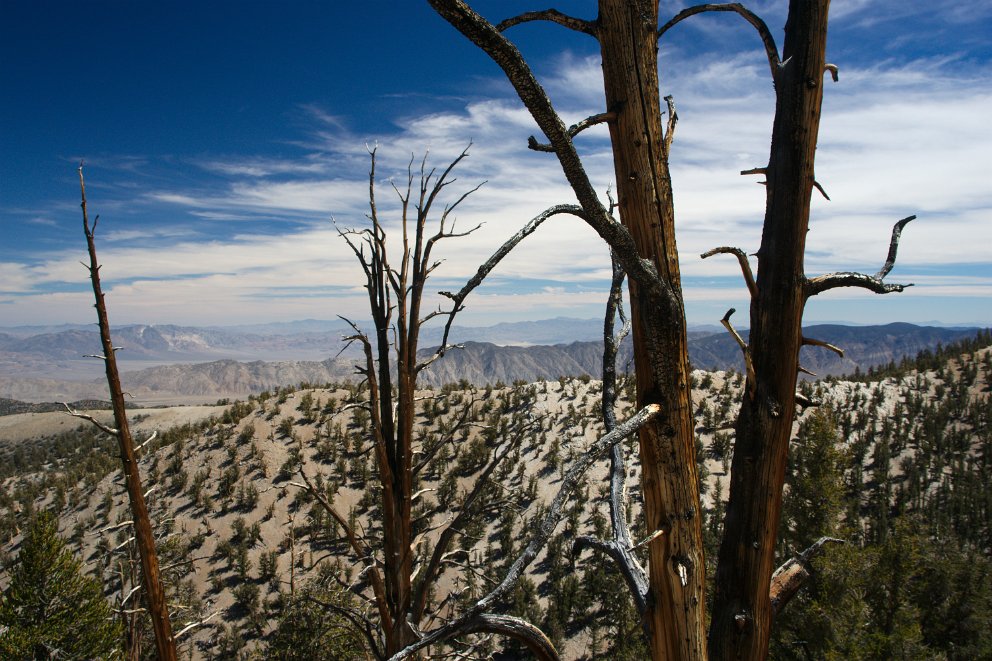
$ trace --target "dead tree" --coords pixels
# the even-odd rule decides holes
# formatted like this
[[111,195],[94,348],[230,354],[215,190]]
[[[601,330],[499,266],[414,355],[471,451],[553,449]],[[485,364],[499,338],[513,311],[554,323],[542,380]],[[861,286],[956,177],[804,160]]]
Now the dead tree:
[[[452,213],[475,188],[459,196],[432,220],[433,209],[444,189],[453,182],[452,171],[468,152],[461,153],[443,172],[428,171],[425,158],[416,175],[410,162],[405,188],[393,187],[399,199],[400,260],[392,260],[376,196],[375,153],[373,149],[369,186],[371,228],[339,231],[358,259],[365,275],[373,328],[368,334],[351,322],[354,332],[348,339],[361,345],[365,360],[356,368],[367,386],[367,400],[350,404],[368,409],[382,523],[380,539],[373,539],[334,507],[333,499],[303,467],[301,484],[342,529],[353,556],[362,567],[358,584],[348,586],[375,615],[371,617],[358,610],[341,610],[364,635],[369,648],[377,658],[405,658],[427,648],[467,634],[494,634],[514,637],[542,661],[559,658],[547,637],[533,623],[495,612],[545,545],[563,516],[566,503],[592,462],[657,415],[657,407],[647,406],[602,437],[587,454],[569,468],[552,503],[530,533],[528,544],[486,594],[460,609],[450,608],[435,595],[439,579],[455,565],[452,559],[467,552],[460,539],[471,518],[485,512],[487,491],[491,491],[493,474],[532,431],[527,424],[493,440],[487,455],[456,509],[435,520],[432,513],[412,519],[411,503],[420,496],[414,490],[419,474],[440,445],[425,447],[415,443],[416,389],[418,375],[452,348],[447,341],[451,325],[469,295],[516,245],[549,218],[562,213],[575,213],[575,206],[552,207],[534,218],[490,257],[460,291],[443,293],[451,302],[450,308],[424,312],[423,297],[428,278],[438,265],[432,253],[441,240],[470,234],[471,230],[456,232]],[[443,343],[425,356],[417,351],[422,325],[437,317],[445,321]],[[460,414],[440,443],[454,443],[456,433],[470,422],[466,414]]]
[[[579,20],[554,11],[528,13],[494,25],[459,0],[429,0],[437,12],[482,49],[502,68],[548,140],[546,147],[533,140],[530,147],[554,152],[578,200],[578,214],[606,240],[629,277],[638,406],[657,405],[661,414],[639,432],[646,530],[655,535],[648,545],[650,591],[644,614],[655,658],[694,659],[705,657],[705,578],[690,390],[690,377],[668,160],[676,119],[672,102],[668,103],[668,122],[663,126],[658,87],[657,46],[657,3],[601,0],[599,17],[593,21]],[[601,48],[606,89],[605,112],[568,129],[515,46],[502,33],[522,21],[547,20],[597,39]],[[574,141],[584,127],[607,122],[613,145],[620,222],[614,217],[596,193],[584,169]]]
[[805,246],[813,190],[824,191],[815,179],[814,162],[826,71],[837,80],[837,67],[825,61],[829,0],[791,1],[781,57],[764,24],[752,18],[762,34],[774,82],[776,106],[768,165],[753,171],[765,175],[766,206],[756,279],[752,279],[745,254],[736,251],[751,298],[749,342],[744,351],[748,375],[737,424],[728,503],[716,574],[716,590],[709,641],[711,659],[765,658],[776,606],[772,593],[778,592],[787,574],[781,573],[773,586],[775,548],[789,446],[797,402],[796,393],[800,349],[804,344],[825,345],[818,340],[803,338],[801,325],[804,307],[809,298],[828,289],[845,286],[863,287],[880,294],[902,290],[905,285],[889,285],[882,281],[894,264],[901,229],[912,217],[899,221],[894,228],[887,261],[875,276],[847,273],[807,278],[804,268]]
[[[644,511],[648,531],[649,571],[645,594],[622,531],[601,545],[618,564],[642,611],[653,659],[706,659],[708,643],[714,658],[764,658],[773,614],[769,592],[780,594],[784,587],[771,581],[788,441],[794,415],[799,348],[806,342],[799,325],[807,298],[833,287],[858,286],[883,294],[903,287],[881,282],[894,262],[899,232],[908,219],[897,224],[886,265],[874,276],[848,273],[806,278],[802,267],[812,188],[824,191],[812,174],[824,73],[838,74],[824,55],[829,0],[791,0],[783,55],[763,20],[739,4],[704,4],[685,9],[659,28],[657,0],[599,0],[599,15],[593,20],[578,19],[553,9],[523,13],[494,25],[461,0],[428,0],[432,7],[500,66],[548,141],[529,140],[530,149],[554,153],[578,200],[577,214],[606,240],[629,277],[638,405],[657,404],[662,413],[639,431]],[[770,164],[747,173],[766,175],[768,198],[756,281],[744,252],[736,248],[716,249],[738,255],[752,300],[750,346],[741,341],[748,367],[746,394],[738,425],[727,522],[717,570],[717,596],[707,643],[703,556],[685,327],[668,162],[677,119],[673,99],[666,97],[667,119],[663,122],[658,79],[658,39],[682,20],[706,12],[734,12],[756,29],[764,47],[777,95]],[[567,128],[517,48],[503,33],[511,27],[530,21],[545,21],[597,39],[601,51],[605,94],[605,111]],[[605,122],[611,131],[620,223],[598,198],[585,172],[574,141],[584,128]]]
[[118,440],[122,463],[122,470],[129,499],[136,542],[140,559],[143,586],[155,637],[157,656],[162,661],[176,660],[176,649],[167,605],[161,581],[152,527],[141,484],[141,480],[125,406],[125,400],[116,361],[117,347],[113,346],[108,314],[100,280],[100,269],[95,246],[95,233],[99,215],[90,226],[88,218],[83,170],[80,165],[79,174],[83,223],[89,257],[88,269],[94,294],[103,353],[94,357],[103,360],[113,408],[115,427],[110,427],[85,414],[69,411],[72,415],[86,419]]

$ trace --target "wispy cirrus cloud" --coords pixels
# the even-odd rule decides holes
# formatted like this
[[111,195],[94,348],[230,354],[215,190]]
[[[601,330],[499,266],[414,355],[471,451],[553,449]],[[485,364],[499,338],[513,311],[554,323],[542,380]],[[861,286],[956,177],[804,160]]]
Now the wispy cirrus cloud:
[[[150,192],[134,191],[134,200],[164,220],[137,229],[111,225],[101,252],[115,316],[133,322],[232,323],[308,317],[363,316],[365,297],[356,261],[329,221],[333,216],[341,227],[363,226],[367,203],[370,138],[358,134],[336,109],[306,106],[307,130],[280,145],[284,153],[243,156],[206,155],[186,164],[209,175],[208,180],[156,178]],[[810,274],[855,269],[875,273],[884,258],[893,222],[914,212],[920,216],[905,232],[893,281],[917,280],[892,309],[908,320],[926,320],[948,300],[989,297],[992,272],[987,247],[992,241],[992,194],[983,179],[992,138],[985,124],[992,98],[989,74],[946,57],[841,67],[841,82],[828,84],[816,173],[832,200],[814,199],[807,265]],[[663,52],[665,93],[674,94],[680,116],[672,158],[681,259],[691,320],[713,322],[720,307],[747,306],[735,259],[698,259],[701,252],[729,242],[753,252],[759,245],[765,193],[757,178],[738,174],[766,162],[774,101],[763,53],[754,49],[704,60],[676,48]],[[538,129],[515,97],[472,98],[457,107],[423,114],[397,114],[395,132],[377,135],[379,204],[388,225],[394,228],[400,213],[390,182],[405,190],[408,165],[418,176],[423,151],[430,150],[428,167],[443,167],[472,141],[472,147],[443,203],[487,180],[457,211],[460,227],[483,226],[467,238],[441,242],[437,255],[445,260],[437,272],[436,289],[458,287],[505,238],[548,205],[575,200],[553,156],[526,150],[526,138]],[[469,302],[469,322],[598,313],[609,274],[608,254],[601,240],[577,218],[556,217],[529,238],[493,272],[491,289],[483,286]],[[84,292],[52,289],[81,281],[77,255],[64,250],[28,264],[0,263],[1,299],[14,318],[35,318],[45,310],[87,318],[92,313]],[[602,109],[601,72],[596,58],[564,53],[551,66],[545,83],[569,123]],[[605,129],[599,126],[576,139],[593,181],[603,195],[615,178]],[[867,296],[861,292],[843,292],[818,301],[807,317],[835,318]],[[855,16],[863,7],[839,2],[841,16]],[[966,275],[955,267],[963,262],[971,265]]]

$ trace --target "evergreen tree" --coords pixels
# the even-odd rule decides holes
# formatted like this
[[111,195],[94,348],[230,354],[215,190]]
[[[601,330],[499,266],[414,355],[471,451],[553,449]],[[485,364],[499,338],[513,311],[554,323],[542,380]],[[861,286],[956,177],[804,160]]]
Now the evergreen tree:
[[43,511],[32,523],[26,532],[18,558],[10,574],[10,585],[0,601],[0,631],[0,659],[106,659],[121,658],[121,625],[103,596],[99,583],[81,572],[81,564],[72,554],[58,533],[56,518],[51,514]]
[[[278,607],[280,614],[266,650],[266,658],[278,661],[313,661],[368,658],[366,644],[357,628],[340,613],[348,608],[351,599],[348,593],[327,584],[327,576],[322,576],[294,595],[282,595],[283,601]],[[322,568],[321,574],[327,570]]]
[[780,548],[787,555],[806,548],[820,537],[834,534],[843,504],[843,474],[846,458],[838,443],[838,430],[832,411],[817,409],[800,424],[799,433],[791,446],[786,481],[788,488],[784,498],[779,537]]

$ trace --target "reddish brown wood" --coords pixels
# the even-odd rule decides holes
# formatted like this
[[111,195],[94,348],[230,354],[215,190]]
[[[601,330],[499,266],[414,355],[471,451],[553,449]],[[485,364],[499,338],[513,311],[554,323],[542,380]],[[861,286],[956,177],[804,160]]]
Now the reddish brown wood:
[[764,659],[767,655],[773,612],[769,594],[787,458],[795,409],[795,391],[799,353],[802,343],[801,323],[805,299],[804,251],[814,179],[814,161],[822,99],[829,0],[791,0],[782,61],[775,75],[777,101],[767,178],[766,213],[758,258],[757,293],[752,299],[749,347],[755,377],[748,379],[737,426],[725,531],[719,555],[710,639],[710,654],[712,659]]
[[94,234],[96,222],[92,228],[88,220],[83,172],[80,166],[79,173],[81,191],[83,220],[90,262],[89,269],[98,318],[105,370],[109,388],[126,487],[131,507],[133,523],[141,564],[145,597],[152,622],[158,658],[162,661],[174,661],[177,657],[167,605],[159,573],[159,568],[150,518],[146,506],[125,407],[125,401],[115,357],[105,299],[101,286]]
[[659,97],[657,47],[658,3],[649,1],[600,0],[598,31],[602,55],[607,109],[617,114],[610,124],[620,219],[633,237],[639,257],[649,259],[675,296],[674,309],[662,309],[653,298],[644,296],[634,277],[629,284],[636,372],[638,406],[657,402],[663,411],[659,419],[641,429],[640,438],[644,511],[648,532],[665,531],[649,544],[649,595],[644,616],[648,624],[653,659],[700,659],[706,656],[705,623],[705,579],[689,379],[689,366],[675,234],[672,194]]

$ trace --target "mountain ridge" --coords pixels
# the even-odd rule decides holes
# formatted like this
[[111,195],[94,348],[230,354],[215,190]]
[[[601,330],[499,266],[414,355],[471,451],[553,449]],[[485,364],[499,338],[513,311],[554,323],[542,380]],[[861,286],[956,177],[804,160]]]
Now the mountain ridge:
[[[298,334],[268,350],[278,355],[303,345],[324,354],[324,359],[261,360],[268,336],[211,334],[209,330],[175,326],[134,326],[122,328],[114,340],[131,342],[132,353],[144,352],[148,360],[122,360],[124,388],[140,401],[153,402],[186,397],[202,401],[239,397],[292,384],[340,382],[354,379],[357,354],[352,349],[342,354],[339,345],[330,345],[325,335]],[[462,381],[478,385],[600,374],[603,344],[600,340],[549,344],[511,345],[465,340],[422,373],[424,386],[435,386]],[[955,330],[897,322],[879,326],[814,325],[804,329],[804,335],[845,349],[844,357],[819,347],[803,347],[800,360],[802,366],[819,376],[847,374],[892,362],[975,334],[979,329]],[[88,377],[66,378],[76,363],[63,351],[53,351],[54,360],[40,353],[53,336],[44,334],[15,340],[0,335],[0,397],[33,402],[106,398],[106,386],[96,361],[87,362]],[[741,350],[728,334],[697,331],[689,336],[690,361],[695,369],[743,371]],[[29,360],[47,361],[55,376],[24,374],[23,365]],[[629,340],[620,349],[621,368],[632,361]],[[258,343],[259,352],[249,357],[245,342]],[[78,330],[65,331],[70,341],[81,342]],[[538,324],[535,331],[546,336],[554,331]],[[428,357],[435,349],[426,349],[421,354]],[[506,326],[496,333],[505,335]],[[185,359],[169,361],[170,356]]]

